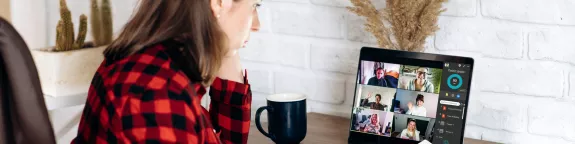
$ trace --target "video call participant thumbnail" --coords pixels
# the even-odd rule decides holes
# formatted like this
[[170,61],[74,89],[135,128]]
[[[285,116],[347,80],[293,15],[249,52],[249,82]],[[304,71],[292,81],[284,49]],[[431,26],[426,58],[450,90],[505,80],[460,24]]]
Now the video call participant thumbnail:
[[414,105],[413,107],[413,103],[411,102],[408,103],[408,110],[406,114],[419,116],[426,117],[427,113],[427,111],[425,107],[423,106],[424,102],[424,96],[422,94],[418,94],[416,100],[415,99],[416,103],[415,107]]
[[434,86],[432,82],[428,80],[427,79],[427,75],[430,72],[428,68],[421,67],[416,70],[416,78],[409,81],[405,87],[406,90],[420,91],[425,92],[433,93],[434,91]]
[[364,85],[358,84],[357,92],[358,96],[358,98],[354,101],[356,107],[368,108],[370,109],[384,111],[392,111],[390,110],[394,97],[395,92],[396,94],[397,89],[395,88],[391,88],[375,86]]
[[379,94],[375,94],[375,102],[369,102],[369,98],[370,98],[374,95],[370,94],[369,95],[369,96],[364,99],[361,99],[361,106],[364,107],[369,107],[370,109],[386,111],[388,106],[381,103],[381,95]]
[[393,88],[397,88],[398,84],[399,73],[399,69],[400,65],[380,62],[366,61],[362,61],[361,68],[361,72],[358,74],[361,76],[360,83],[362,84],[374,86],[386,87]]
[[393,110],[396,113],[404,114],[423,117],[435,118],[437,113],[437,109],[439,98],[439,94],[422,92],[406,90],[401,90],[399,89],[394,99],[395,103]]
[[435,125],[435,119],[433,118],[415,116],[411,115],[401,114],[394,114],[394,127],[393,132],[391,136],[398,138],[411,140],[416,141],[428,140],[428,141],[433,139],[433,128]]
[[394,77],[387,75],[385,75],[385,72],[383,68],[381,67],[376,69],[376,75],[368,80],[368,85],[377,86],[387,87],[396,88],[397,86],[397,79]]
[[409,119],[407,126],[407,128],[403,129],[403,130],[400,135],[400,138],[407,139],[411,140],[420,141],[420,136],[419,138],[420,132],[419,130],[418,132],[416,125],[416,121],[412,119]]
[[399,77],[399,83],[398,88],[406,90],[417,91],[421,92],[434,93],[438,94],[442,76],[442,69],[436,68],[432,68],[416,66],[402,65],[400,69],[401,73]]
[[378,135],[382,134],[380,130],[381,130],[382,127],[378,120],[380,120],[377,113],[375,113],[371,115],[369,121],[366,121],[366,123],[364,125],[363,133],[364,132],[378,134]]
[[354,113],[352,119],[352,130],[367,133],[378,135],[387,136],[389,136],[392,129],[393,115],[395,115],[391,112],[386,112],[377,110],[373,110],[359,107],[358,108],[354,108]]

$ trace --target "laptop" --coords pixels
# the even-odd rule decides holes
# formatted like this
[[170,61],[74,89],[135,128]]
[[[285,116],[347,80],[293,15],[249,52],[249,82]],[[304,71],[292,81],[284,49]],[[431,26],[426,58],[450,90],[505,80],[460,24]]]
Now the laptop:
[[434,54],[389,50],[378,48],[362,47],[358,67],[358,71],[350,124],[348,142],[353,143],[408,143],[459,144],[463,143],[466,118],[474,60],[472,58]]

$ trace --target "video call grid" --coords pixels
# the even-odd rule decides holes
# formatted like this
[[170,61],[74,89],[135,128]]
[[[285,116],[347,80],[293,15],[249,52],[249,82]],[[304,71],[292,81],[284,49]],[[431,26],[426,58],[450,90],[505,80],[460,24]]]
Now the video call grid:
[[[358,74],[358,91],[356,91],[357,98],[354,104],[354,120],[361,114],[360,110],[368,113],[370,121],[376,121],[380,124],[365,124],[361,130],[355,128],[356,124],[352,124],[352,130],[361,132],[391,137],[393,132],[397,133],[397,129],[392,132],[394,125],[408,125],[416,129],[417,134],[413,134],[413,131],[404,132],[409,128],[407,126],[399,136],[405,138],[419,141],[424,139],[418,136],[422,135],[428,139],[432,138],[426,129],[432,129],[435,119],[436,111],[432,114],[421,114],[421,110],[412,110],[416,112],[402,112],[400,107],[388,102],[383,108],[381,103],[371,102],[361,95],[363,88],[381,89],[391,91],[385,94],[371,94],[367,98],[375,97],[381,101],[383,95],[388,99],[393,92],[391,100],[393,104],[398,99],[401,99],[406,94],[417,94],[411,105],[412,109],[418,108],[417,103],[421,100],[425,101],[425,95],[433,97],[434,101],[432,106],[422,107],[426,110],[433,110],[437,109],[439,94],[442,69],[405,65],[367,61],[362,61],[360,71]],[[425,79],[424,84],[414,86],[414,79],[418,78]],[[373,72],[372,77],[363,76],[371,69]],[[432,77],[434,80],[428,79],[431,71],[435,72]],[[406,120],[404,122],[393,122],[394,119]],[[372,64],[375,66],[369,68],[364,68]],[[370,117],[374,114],[379,114],[375,117]],[[362,115],[362,120],[365,120],[365,115]],[[380,70],[376,68],[384,67]],[[404,102],[411,100],[403,100]],[[421,75],[426,77],[421,78]],[[356,123],[356,121],[351,122]]]

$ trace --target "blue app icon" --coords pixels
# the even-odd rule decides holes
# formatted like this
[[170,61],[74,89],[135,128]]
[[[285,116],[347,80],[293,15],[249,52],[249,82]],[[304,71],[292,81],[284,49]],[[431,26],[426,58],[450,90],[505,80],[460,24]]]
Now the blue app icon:
[[457,98],[460,98],[460,96],[461,95],[457,94]]

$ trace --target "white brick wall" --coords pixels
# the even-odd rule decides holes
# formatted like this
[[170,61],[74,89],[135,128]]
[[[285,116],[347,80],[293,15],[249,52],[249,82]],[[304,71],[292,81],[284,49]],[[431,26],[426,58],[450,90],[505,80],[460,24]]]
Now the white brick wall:
[[[575,46],[572,42],[575,38],[575,1],[569,0],[450,0],[444,6],[448,9],[439,19],[440,30],[433,36],[428,39],[426,52],[466,56],[476,58],[476,66],[470,102],[468,123],[465,136],[467,137],[505,143],[575,143],[575,57]],[[376,40],[362,29],[363,23],[362,19],[346,11],[344,7],[352,4],[347,0],[265,0],[260,15],[263,30],[252,35],[248,48],[241,50],[242,62],[247,69],[254,92],[253,109],[265,105],[265,96],[273,93],[296,92],[305,94],[309,96],[308,106],[310,111],[343,116],[349,116],[354,90],[356,62],[360,46],[373,46]],[[116,30],[129,19],[135,0],[119,0],[113,2]],[[57,0],[47,0],[48,43],[53,46],[54,30],[58,17]],[[68,0],[75,24],[81,12],[88,14],[88,1],[77,2]],[[376,1],[379,8],[384,5],[384,0]]]

